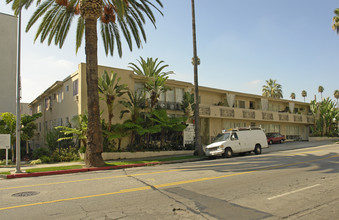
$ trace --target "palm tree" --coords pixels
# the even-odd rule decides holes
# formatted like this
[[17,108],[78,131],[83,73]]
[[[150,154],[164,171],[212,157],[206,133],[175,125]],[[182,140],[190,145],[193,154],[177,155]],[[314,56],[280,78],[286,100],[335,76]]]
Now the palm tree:
[[339,90],[335,90],[334,92],[334,96],[337,100],[337,106],[339,107],[338,101],[339,97]]
[[305,97],[307,97],[307,93],[304,89],[301,94],[304,99],[304,103],[305,101]]
[[181,105],[184,112],[187,118],[187,122],[190,121],[191,123],[191,117],[193,116],[194,102],[194,94],[192,94],[189,92],[185,92],[183,95],[183,99]]
[[318,91],[321,95],[321,101],[322,99],[322,94],[324,90],[324,87],[320,85],[318,88]]
[[282,91],[282,86],[275,81],[277,80],[268,79],[270,80],[266,80],[266,85],[263,85],[262,92],[263,92],[262,95],[267,97],[278,98],[283,98]]
[[338,8],[334,10],[334,13],[335,15],[332,20],[332,29],[337,32],[338,35],[339,33],[339,8]]
[[129,119],[124,122],[129,122],[130,125],[136,125],[134,126],[130,126],[132,132],[130,141],[130,145],[132,145],[136,134],[136,129],[140,127],[137,126],[137,122],[140,117],[140,113],[143,108],[143,107],[145,100],[145,92],[143,91],[134,91],[134,94],[130,91],[128,91],[128,99],[124,99],[118,102],[127,108],[125,110],[121,111],[120,118],[124,118],[123,117],[125,113],[130,113],[130,119]]
[[[60,126],[56,127],[56,129],[60,129],[60,132],[67,136],[58,139],[57,141],[69,140],[73,140],[74,137],[81,142],[82,146],[85,146],[83,147],[87,148],[87,139],[86,135],[88,128],[88,117],[85,113],[85,115],[78,115],[74,116],[71,120],[71,125],[73,125],[69,127],[67,126]],[[71,135],[73,136],[68,136]]]
[[147,60],[144,60],[141,56],[139,61],[138,59],[139,66],[141,67],[138,67],[138,65],[134,63],[129,63],[130,65],[129,67],[138,75],[144,76],[147,80],[144,86],[147,93],[149,93],[151,102],[150,105],[151,111],[158,102],[159,99],[161,94],[166,92],[170,88],[165,85],[166,81],[171,73],[172,72],[162,72],[164,68],[168,67],[168,65],[163,65],[164,61],[162,61],[162,60],[158,62],[158,58],[157,57],[154,61],[153,58],[147,58]]
[[[100,120],[100,116],[98,86],[98,66],[97,43],[97,24],[99,20],[103,42],[106,54],[112,55],[116,45],[119,56],[122,56],[122,50],[120,30],[125,38],[130,50],[132,50],[133,37],[138,48],[141,48],[142,40],[146,41],[146,36],[143,26],[146,21],[145,17],[147,17],[155,27],[155,18],[151,9],[155,9],[162,14],[157,5],[163,7],[161,0],[154,0],[158,5],[153,4],[150,0],[47,0],[35,0],[38,7],[29,21],[25,31],[29,31],[33,25],[43,16],[42,21],[36,33],[35,40],[40,36],[41,43],[47,40],[49,46],[53,42],[61,48],[63,45],[70,28],[73,18],[78,16],[76,35],[76,50],[77,52],[85,35],[86,71],[88,114],[88,125],[87,138],[88,142],[85,159],[85,166],[90,167],[104,166],[104,162],[101,153],[103,152],[102,137],[102,132]],[[6,3],[13,3],[12,7],[17,15],[22,7],[28,8],[32,4],[34,0],[6,0]]]
[[290,97],[293,101],[296,97],[295,93],[293,91],[290,96]]
[[119,84],[121,77],[117,77],[117,73],[113,73],[109,75],[106,70],[104,73],[98,81],[98,85],[99,93],[103,95],[104,97],[102,98],[106,103],[108,111],[108,129],[109,133],[111,131],[112,119],[114,117],[113,112],[114,103],[116,99],[116,98],[120,97],[126,93],[128,92],[128,86],[125,84]]
[[200,133],[200,127],[199,100],[199,96],[198,75],[198,65],[200,64],[200,60],[197,55],[197,49],[196,34],[196,30],[195,9],[195,4],[194,0],[191,0],[192,16],[192,27],[193,47],[193,56],[192,63],[194,67],[194,93],[195,107],[194,111],[195,121],[195,154],[199,155],[200,156],[204,155],[203,146],[202,148]]

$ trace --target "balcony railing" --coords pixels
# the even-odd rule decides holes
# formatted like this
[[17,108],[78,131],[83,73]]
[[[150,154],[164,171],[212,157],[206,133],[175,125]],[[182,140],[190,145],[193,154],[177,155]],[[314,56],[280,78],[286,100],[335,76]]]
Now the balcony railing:
[[199,112],[201,117],[225,118],[236,119],[249,120],[260,121],[285,122],[289,123],[312,124],[314,123],[314,117],[307,115],[294,114],[282,112],[274,112],[258,110],[247,109],[237,108],[233,108],[221,106],[214,106],[200,105],[200,110]]

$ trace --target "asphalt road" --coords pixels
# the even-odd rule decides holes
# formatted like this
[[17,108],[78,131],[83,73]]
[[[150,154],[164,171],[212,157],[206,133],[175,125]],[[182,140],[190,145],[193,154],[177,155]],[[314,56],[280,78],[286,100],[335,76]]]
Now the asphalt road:
[[269,149],[264,150],[262,155],[255,155],[237,156],[232,158],[137,168],[132,168],[124,170],[113,170],[84,173],[5,180],[0,180],[0,219],[149,219],[279,219],[339,219],[339,144],[323,145],[305,142],[270,145]]

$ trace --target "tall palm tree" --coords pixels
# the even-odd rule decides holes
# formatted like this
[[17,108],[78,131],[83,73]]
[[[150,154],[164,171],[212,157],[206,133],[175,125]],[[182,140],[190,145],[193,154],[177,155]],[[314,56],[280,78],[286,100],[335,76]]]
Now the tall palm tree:
[[282,86],[275,81],[277,80],[268,79],[270,80],[266,80],[266,85],[263,85],[262,92],[263,92],[262,95],[267,97],[278,98],[283,98],[282,91]]
[[109,75],[106,70],[104,73],[98,81],[98,85],[99,93],[103,95],[104,97],[102,98],[106,103],[108,111],[108,131],[111,131],[112,119],[114,117],[113,112],[114,103],[117,98],[122,96],[123,95],[128,92],[128,86],[125,84],[119,84],[121,77],[117,77],[117,73],[112,73]]
[[296,97],[295,93],[293,91],[290,96],[290,97],[293,101]]
[[335,16],[333,17],[332,22],[332,29],[337,32],[338,35],[339,33],[339,8],[336,8],[334,11]]
[[140,57],[140,60],[138,60],[140,67],[137,64],[133,63],[129,63],[130,65],[129,67],[138,75],[144,76],[146,78],[145,89],[148,94],[149,92],[150,98],[150,104],[151,112],[155,105],[157,104],[161,94],[166,92],[170,88],[165,85],[166,81],[171,73],[172,72],[163,72],[164,68],[168,67],[168,65],[163,65],[164,61],[158,61],[157,57],[154,61],[153,58],[147,58],[147,61]]
[[320,85],[318,88],[318,91],[321,95],[321,102],[322,100],[322,94],[324,90],[324,87]]
[[337,105],[339,108],[338,98],[339,100],[339,90],[335,90],[334,92],[334,96],[337,100]]
[[301,94],[304,99],[304,103],[305,101],[305,97],[307,97],[307,93],[304,89]]
[[200,156],[204,155],[204,154],[201,142],[200,131],[200,124],[199,103],[199,96],[198,75],[198,65],[200,64],[200,60],[197,55],[197,49],[196,34],[196,30],[195,9],[195,4],[194,0],[191,0],[192,16],[192,26],[193,46],[193,58],[192,62],[194,67],[194,88],[195,108],[194,112],[195,124],[195,153]]
[[[161,0],[154,0],[155,4],[150,0],[35,0],[38,7],[29,21],[25,31],[29,31],[34,24],[43,16],[42,21],[36,33],[35,40],[40,37],[41,42],[47,41],[49,46],[53,42],[61,48],[63,45],[70,28],[73,18],[78,17],[76,35],[76,50],[77,52],[85,35],[86,71],[88,114],[88,125],[87,138],[88,142],[85,159],[85,166],[90,167],[104,166],[104,162],[101,153],[103,152],[102,135],[100,120],[99,98],[98,91],[98,66],[97,43],[97,25],[99,21],[106,55],[112,55],[116,45],[119,56],[122,56],[121,31],[126,40],[130,50],[132,50],[133,38],[138,48],[141,48],[142,40],[146,41],[146,36],[143,26],[146,21],[145,17],[147,17],[155,27],[155,18],[152,9],[156,10],[162,14],[158,7],[162,7]],[[21,9],[21,5],[27,8],[33,4],[34,0],[6,0],[6,3],[12,3],[12,7],[17,15]]]

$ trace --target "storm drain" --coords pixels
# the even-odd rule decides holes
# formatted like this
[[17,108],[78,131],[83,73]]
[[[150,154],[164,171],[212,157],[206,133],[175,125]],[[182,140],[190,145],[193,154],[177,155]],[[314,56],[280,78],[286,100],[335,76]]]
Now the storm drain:
[[29,191],[25,192],[21,192],[13,194],[11,195],[14,197],[26,197],[33,196],[39,194],[39,192],[35,191]]

